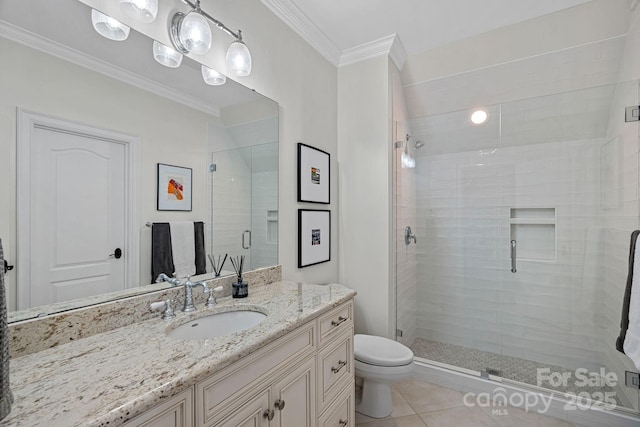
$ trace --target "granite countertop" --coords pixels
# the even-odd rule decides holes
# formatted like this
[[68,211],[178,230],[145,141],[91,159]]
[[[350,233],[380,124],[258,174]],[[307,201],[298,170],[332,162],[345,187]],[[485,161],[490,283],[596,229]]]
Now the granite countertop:
[[[270,284],[250,291],[248,299],[221,298],[216,307],[210,309],[199,305],[196,312],[187,314],[176,310],[177,318],[167,321],[155,318],[10,360],[11,386],[16,400],[10,413],[0,424],[4,426],[115,426],[120,425],[213,374],[223,368],[353,297],[356,292],[341,285],[311,285],[284,281]],[[241,307],[261,311],[268,314],[267,318],[255,327],[226,336],[206,340],[186,341],[166,337],[166,331],[189,320],[216,312],[237,309]]]

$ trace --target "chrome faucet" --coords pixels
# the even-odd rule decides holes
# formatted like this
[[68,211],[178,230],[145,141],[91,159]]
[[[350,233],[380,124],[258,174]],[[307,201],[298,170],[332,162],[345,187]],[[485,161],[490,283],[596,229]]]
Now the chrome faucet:
[[184,284],[185,292],[185,297],[184,306],[182,310],[184,312],[191,312],[195,310],[195,304],[194,306],[193,296],[192,292],[194,287],[202,286],[204,292],[209,294],[209,289],[206,283],[201,281],[197,282],[191,282],[190,279],[191,277],[189,276]]
[[156,279],[155,282],[156,283],[168,282],[169,283],[173,286],[177,286],[181,284],[178,278],[174,277],[171,278],[164,273],[160,273]]

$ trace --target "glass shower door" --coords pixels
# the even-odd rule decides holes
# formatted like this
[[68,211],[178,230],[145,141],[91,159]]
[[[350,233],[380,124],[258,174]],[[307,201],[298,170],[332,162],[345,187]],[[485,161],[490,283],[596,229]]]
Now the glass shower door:
[[[402,167],[403,147],[394,149],[396,258],[396,291],[398,340],[410,346],[418,358],[433,363],[526,386],[539,386],[556,393],[589,396],[595,401],[614,400],[618,406],[638,411],[639,390],[624,386],[625,372],[636,370],[629,358],[615,350],[626,278],[630,232],[640,227],[638,149],[639,123],[624,123],[624,106],[639,104],[638,81],[633,81],[485,106],[489,120],[479,126],[470,122],[471,109],[412,119],[406,125],[409,133],[425,143],[421,148],[408,144],[408,154],[415,158],[415,168]],[[405,243],[403,230],[410,224],[418,242]],[[559,383],[550,379],[555,375],[570,378]],[[617,381],[603,381],[614,376]]]

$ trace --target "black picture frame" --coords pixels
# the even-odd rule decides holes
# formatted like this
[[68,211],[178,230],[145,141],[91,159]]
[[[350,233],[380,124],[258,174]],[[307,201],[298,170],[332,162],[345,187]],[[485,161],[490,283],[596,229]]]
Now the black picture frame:
[[303,202],[325,204],[330,204],[330,183],[331,179],[330,162],[330,154],[317,148],[301,143],[297,144],[298,159],[297,180],[297,202]]
[[331,210],[298,209],[298,268],[302,268],[327,262],[331,260]]
[[[157,190],[156,199],[157,211],[192,211],[192,194],[193,190],[192,179],[192,169],[168,164],[157,163]],[[169,190],[171,187],[174,191]]]

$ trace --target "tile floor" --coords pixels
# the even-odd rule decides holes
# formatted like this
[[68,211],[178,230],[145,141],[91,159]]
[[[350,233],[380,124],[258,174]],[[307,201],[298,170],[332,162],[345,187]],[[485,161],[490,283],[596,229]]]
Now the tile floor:
[[621,399],[624,395],[622,391],[608,386],[592,387],[581,384],[576,384],[576,378],[573,370],[557,366],[544,364],[532,361],[455,345],[420,338],[416,338],[410,347],[416,356],[426,359],[479,372],[484,371],[489,368],[499,371],[495,375],[512,380],[531,385],[537,385],[539,368],[547,368],[550,372],[569,373],[569,380],[566,386],[554,387],[547,382],[543,384],[545,388],[561,392],[571,392],[577,395],[581,392],[587,392],[592,395],[597,392],[612,392],[618,406],[634,408],[629,402]]
[[375,419],[356,413],[356,425],[360,427],[527,427],[576,427],[572,424],[553,418],[511,407],[506,409],[506,414],[492,414],[492,408],[469,407],[464,404],[463,393],[442,387],[426,382],[411,379],[392,386],[392,392],[394,412],[388,417],[383,419]]

